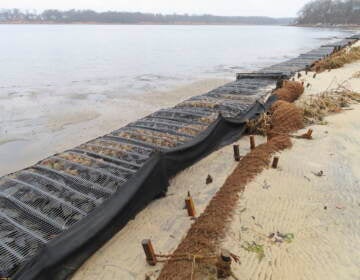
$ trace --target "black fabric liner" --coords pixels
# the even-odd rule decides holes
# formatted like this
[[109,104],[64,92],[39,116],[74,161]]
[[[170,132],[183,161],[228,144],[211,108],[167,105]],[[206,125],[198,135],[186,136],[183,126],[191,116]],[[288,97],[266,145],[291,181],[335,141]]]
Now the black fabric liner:
[[233,119],[227,119],[220,115],[214,123],[196,139],[180,147],[165,151],[158,151],[154,153],[143,167],[137,172],[138,176],[134,176],[128,181],[108,200],[78,223],[42,248],[36,256],[19,268],[11,279],[32,280],[66,279],[76,271],[86,259],[90,256],[122,228],[153,200],[164,195],[169,184],[169,179],[177,173],[217,149],[233,142],[245,132],[246,126],[246,121],[255,118],[264,111],[277,99],[272,95],[265,104],[257,101],[246,114]]

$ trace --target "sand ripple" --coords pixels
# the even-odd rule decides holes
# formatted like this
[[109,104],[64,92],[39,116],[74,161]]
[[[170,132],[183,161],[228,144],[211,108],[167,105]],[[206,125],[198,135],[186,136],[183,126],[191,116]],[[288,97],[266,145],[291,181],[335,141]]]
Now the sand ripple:
[[[351,280],[360,279],[360,148],[360,106],[356,106],[355,110],[328,117],[329,126],[314,126],[315,139],[311,141],[297,140],[291,150],[280,153],[280,170],[267,170],[250,183],[239,201],[238,209],[247,209],[243,213],[238,212],[231,226],[229,236],[223,246],[229,248],[235,253],[241,255],[242,265],[234,267],[235,274],[241,279],[262,280],[268,279],[285,280],[289,279],[298,280],[334,279]],[[292,243],[271,244],[266,236],[277,231],[284,233],[293,233],[295,237]],[[265,258],[259,262],[256,254],[248,252],[241,247],[245,241],[264,245]],[[318,177],[313,174],[321,170],[325,171],[323,177]],[[264,189],[264,181],[272,187]]]

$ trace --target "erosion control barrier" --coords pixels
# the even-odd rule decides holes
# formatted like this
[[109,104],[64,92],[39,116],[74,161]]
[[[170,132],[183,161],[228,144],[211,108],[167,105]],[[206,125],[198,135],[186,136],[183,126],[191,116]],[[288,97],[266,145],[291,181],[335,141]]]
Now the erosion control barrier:
[[308,56],[320,59],[333,52],[334,47],[323,47],[310,53],[284,63],[250,74],[238,74],[237,80],[202,95],[193,97],[171,108],[160,110],[124,127],[74,148],[47,158],[28,168],[0,178],[0,277],[11,277],[11,279],[64,279],[72,273],[93,253],[108,240],[152,200],[164,194],[167,188],[169,178],[214,150],[237,139],[244,133],[247,120],[255,118],[269,107],[276,97],[270,95],[283,79],[313,63]]

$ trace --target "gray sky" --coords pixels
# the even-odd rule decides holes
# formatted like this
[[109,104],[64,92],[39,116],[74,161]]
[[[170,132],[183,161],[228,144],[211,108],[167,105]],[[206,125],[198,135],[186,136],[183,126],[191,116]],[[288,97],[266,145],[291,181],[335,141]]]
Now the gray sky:
[[132,11],[164,13],[178,13],[201,14],[205,13],[219,15],[234,15],[249,16],[254,15],[280,17],[291,17],[296,16],[297,11],[309,0],[0,0],[0,8],[9,8],[32,9],[42,10],[51,8],[58,9],[91,9],[99,11],[113,10],[122,11]]

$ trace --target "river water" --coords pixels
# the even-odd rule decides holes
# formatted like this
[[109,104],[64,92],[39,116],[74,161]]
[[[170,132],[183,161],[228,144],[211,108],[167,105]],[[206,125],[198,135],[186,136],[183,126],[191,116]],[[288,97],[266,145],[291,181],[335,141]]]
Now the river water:
[[0,25],[0,176],[34,163],[42,158],[108,132],[164,106],[170,106],[187,97],[205,92],[234,78],[236,72],[255,70],[296,56],[301,53],[348,35],[346,31],[326,29],[274,26],[187,26],[115,25]]

